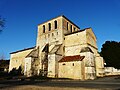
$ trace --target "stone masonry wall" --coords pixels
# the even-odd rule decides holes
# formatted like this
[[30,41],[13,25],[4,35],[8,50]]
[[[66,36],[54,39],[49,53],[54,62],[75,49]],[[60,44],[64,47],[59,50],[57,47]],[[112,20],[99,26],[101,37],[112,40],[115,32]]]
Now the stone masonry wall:
[[28,49],[30,50],[27,50],[15,53],[11,54],[9,67],[9,71],[10,71],[14,68],[18,69],[20,65],[21,67],[22,65],[23,70],[24,68],[24,63],[25,63],[24,61],[25,57],[34,49]]

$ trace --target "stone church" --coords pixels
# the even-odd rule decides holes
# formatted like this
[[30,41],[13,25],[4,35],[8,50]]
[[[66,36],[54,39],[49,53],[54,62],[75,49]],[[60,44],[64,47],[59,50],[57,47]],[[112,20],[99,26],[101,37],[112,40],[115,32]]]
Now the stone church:
[[96,42],[97,40],[95,35],[91,28],[86,28],[81,30],[80,27],[79,27],[66,17],[63,15],[57,17],[42,23],[38,25],[38,30],[37,35],[36,46],[34,47],[28,48],[10,53],[11,55],[10,60],[9,71],[10,71],[14,68],[18,69],[21,65],[22,69],[22,72],[27,76],[37,75],[41,75],[54,78],[67,78],[85,80],[90,79],[94,79],[97,77],[102,77],[104,74],[104,63],[103,58],[99,55],[97,46]]

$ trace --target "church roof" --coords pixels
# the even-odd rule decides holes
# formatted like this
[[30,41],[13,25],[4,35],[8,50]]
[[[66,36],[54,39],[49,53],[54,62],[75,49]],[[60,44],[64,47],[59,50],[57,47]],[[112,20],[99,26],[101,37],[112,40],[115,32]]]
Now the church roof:
[[33,49],[26,57],[38,57],[39,49],[38,47],[37,49]]
[[20,52],[31,49],[34,49],[35,47],[36,46],[28,48],[27,48],[20,50],[13,52],[9,53],[12,54]]
[[66,56],[62,58],[59,62],[64,62],[77,61],[82,61],[83,60],[85,56],[76,55],[74,56]]
[[87,28],[76,31],[66,34],[65,35],[65,36],[73,34],[80,32],[82,32],[86,30],[92,28],[90,27],[88,28]]

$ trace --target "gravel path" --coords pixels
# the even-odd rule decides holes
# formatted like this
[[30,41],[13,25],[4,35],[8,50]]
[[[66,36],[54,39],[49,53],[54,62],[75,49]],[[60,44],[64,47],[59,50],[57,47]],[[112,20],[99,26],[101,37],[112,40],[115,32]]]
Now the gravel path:
[[[40,86],[28,85],[24,85],[22,86],[10,87],[11,88],[0,89],[1,90],[92,90],[90,89],[80,88],[69,88],[55,87],[44,87]],[[99,89],[92,89],[93,90],[101,90]],[[105,90],[107,90],[106,88]]]

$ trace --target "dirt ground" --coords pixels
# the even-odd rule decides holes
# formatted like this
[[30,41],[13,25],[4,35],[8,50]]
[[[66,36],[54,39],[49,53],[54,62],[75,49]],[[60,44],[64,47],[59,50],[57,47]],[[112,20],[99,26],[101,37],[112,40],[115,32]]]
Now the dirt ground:
[[[20,86],[13,87],[1,89],[0,90],[92,90],[90,89],[80,88],[69,88],[55,87],[44,87],[31,85],[24,85]],[[92,89],[93,90],[101,90],[99,89]]]

